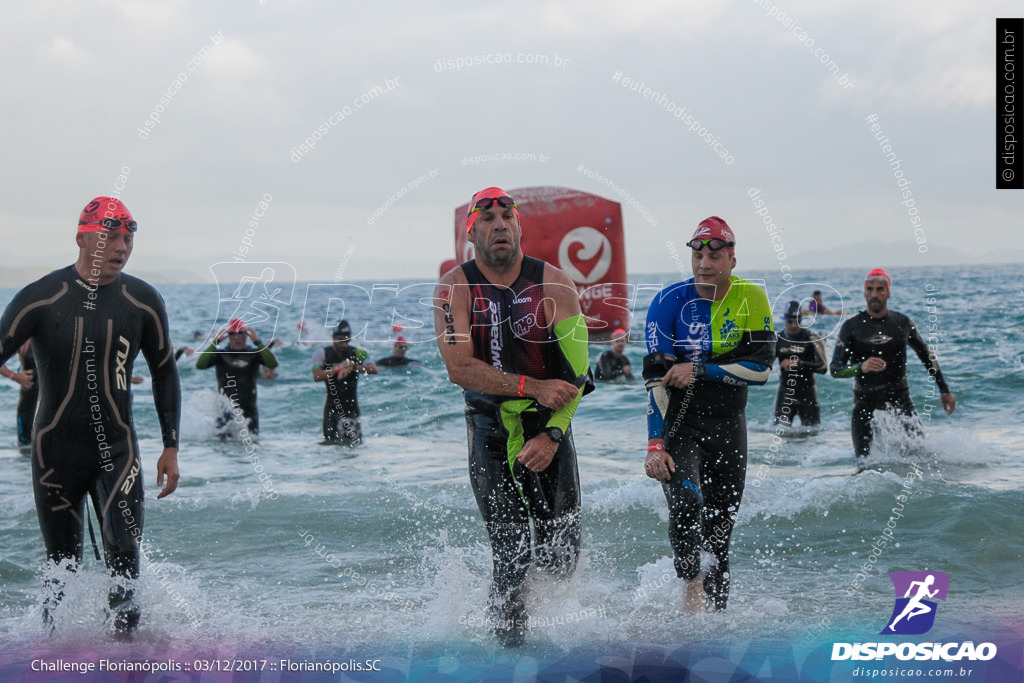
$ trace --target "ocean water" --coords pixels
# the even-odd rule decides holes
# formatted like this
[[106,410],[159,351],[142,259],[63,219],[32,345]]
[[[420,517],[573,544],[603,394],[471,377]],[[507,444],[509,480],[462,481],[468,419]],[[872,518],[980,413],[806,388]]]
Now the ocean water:
[[[34,656],[138,658],[182,660],[230,658],[379,661],[387,680],[519,677],[613,667],[634,679],[633,666],[684,666],[709,672],[703,680],[727,680],[739,670],[756,674],[774,660],[779,672],[849,681],[851,664],[826,661],[833,642],[874,641],[893,609],[892,571],[944,571],[951,585],[928,639],[993,641],[1002,649],[988,671],[996,677],[999,661],[1019,672],[1024,598],[1024,479],[1022,419],[1024,379],[1024,266],[895,269],[892,307],[933,328],[939,360],[959,403],[954,416],[945,416],[916,356],[909,359],[912,396],[925,418],[926,440],[910,443],[897,426],[884,424],[866,470],[857,474],[849,431],[851,381],[817,378],[823,425],[815,431],[797,429],[776,440],[770,416],[779,378],[750,391],[748,481],[732,545],[733,583],[729,610],[720,614],[681,616],[681,587],[672,570],[665,500],[658,484],[642,475],[646,438],[645,397],[641,382],[603,384],[583,401],[573,422],[582,487],[583,554],[578,572],[567,582],[531,575],[527,606],[532,622],[524,647],[502,651],[484,621],[491,555],[468,480],[462,390],[448,382],[424,310],[414,297],[395,298],[418,365],[359,380],[365,444],[353,449],[319,445],[324,388],[311,380],[312,345],[299,342],[295,324],[328,319],[330,302],[303,299],[304,286],[280,312],[275,336],[283,340],[278,378],[259,385],[261,432],[253,458],[238,439],[217,440],[213,423],[220,405],[213,371],[196,371],[193,360],[182,358],[181,482],[173,496],[156,501],[155,464],[161,448],[148,379],[133,391],[147,489],[146,538],[150,545],[139,586],[144,615],[137,642],[127,645],[109,641],[103,610],[108,579],[88,547],[83,568],[71,579],[53,636],[43,629],[39,607],[45,560],[31,492],[29,455],[14,444],[15,384],[0,381],[0,672],[19,678]],[[800,286],[787,291],[777,272],[736,272],[740,276],[763,279],[779,313],[787,301],[824,288],[828,305],[861,310],[859,270],[794,272]],[[159,286],[167,303],[175,345],[191,344],[193,331],[208,332],[224,315],[213,285]],[[638,374],[644,352],[640,332],[653,287],[637,287],[629,355]],[[371,307],[362,314],[377,332],[393,322],[384,307]],[[821,317],[811,327],[827,337],[830,356],[839,318]],[[631,277],[634,285],[667,285],[679,277],[657,274]],[[390,354],[390,344],[378,341],[356,342],[377,358]],[[267,669],[234,680],[279,680]],[[900,493],[909,495],[900,517],[889,522]],[[869,560],[880,536],[887,544]],[[1,307],[15,290],[0,290]],[[607,347],[591,346],[591,361]],[[135,374],[148,374],[140,357]]]

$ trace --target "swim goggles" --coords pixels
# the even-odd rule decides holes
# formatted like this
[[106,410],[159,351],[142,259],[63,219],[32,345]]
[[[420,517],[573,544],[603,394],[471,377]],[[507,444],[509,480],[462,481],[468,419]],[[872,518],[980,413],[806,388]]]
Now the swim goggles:
[[698,238],[695,238],[686,244],[695,251],[701,251],[704,246],[706,245],[710,251],[717,251],[729,247],[734,247],[736,242],[730,242],[717,238],[702,239]]
[[137,231],[137,222],[133,220],[129,221],[125,221],[115,218],[105,218],[100,221],[93,223],[79,223],[80,226],[89,225],[99,225],[105,228],[115,230],[123,228],[133,233]]
[[516,208],[516,204],[514,199],[508,196],[500,197],[488,197],[482,198],[469,210],[469,214],[480,211],[486,210],[497,204],[502,208]]

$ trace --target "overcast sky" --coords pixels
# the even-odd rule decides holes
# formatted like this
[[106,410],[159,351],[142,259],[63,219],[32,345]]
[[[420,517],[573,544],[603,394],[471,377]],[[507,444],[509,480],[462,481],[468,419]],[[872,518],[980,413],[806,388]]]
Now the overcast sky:
[[[84,2],[45,1],[3,4],[2,196],[0,266],[63,265],[75,260],[74,230],[79,211],[92,196],[119,191],[140,224],[129,272],[184,266],[200,273],[236,253],[262,197],[271,197],[250,240],[249,261],[289,261],[301,280],[331,280],[343,261],[345,279],[435,278],[440,261],[453,257],[453,210],[479,188],[560,185],[622,201],[629,272],[674,271],[666,241],[685,241],[699,220],[714,213],[726,219],[738,233],[740,261],[767,263],[773,247],[749,194],[755,187],[781,233],[793,270],[820,264],[801,262],[799,254],[865,240],[914,243],[914,226],[896,177],[866,117],[873,115],[900,162],[927,245],[980,254],[1021,247],[1023,192],[994,190],[995,17],[1021,15],[1021,2],[744,0],[693,2],[600,2],[354,3],[272,0],[242,2],[113,0]],[[667,97],[661,102],[612,80],[615,72]],[[668,105],[699,122],[712,142],[698,136]],[[464,164],[471,158],[500,154],[533,157]],[[314,147],[302,154],[299,146],[322,126]],[[580,172],[580,166],[613,182],[613,188]]]

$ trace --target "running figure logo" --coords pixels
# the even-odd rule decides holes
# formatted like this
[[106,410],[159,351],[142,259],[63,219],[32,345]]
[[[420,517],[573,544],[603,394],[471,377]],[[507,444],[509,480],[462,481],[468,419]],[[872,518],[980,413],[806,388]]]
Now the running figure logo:
[[949,583],[949,578],[945,573],[937,571],[930,572],[895,572],[890,574],[895,589],[896,597],[894,609],[887,625],[881,634],[919,635],[925,633],[932,628],[936,614],[937,604],[933,599],[945,601]]

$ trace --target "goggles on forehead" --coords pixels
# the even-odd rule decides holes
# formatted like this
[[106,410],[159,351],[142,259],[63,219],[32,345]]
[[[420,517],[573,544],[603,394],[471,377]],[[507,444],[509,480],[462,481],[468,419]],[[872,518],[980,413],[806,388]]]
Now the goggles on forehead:
[[129,221],[122,221],[121,219],[113,218],[105,218],[100,221],[92,223],[79,223],[79,226],[87,226],[92,225],[101,226],[107,229],[115,230],[123,228],[133,233],[137,231],[137,222],[133,220]]
[[696,238],[686,244],[695,251],[701,251],[705,245],[707,246],[710,251],[718,251],[724,248],[735,246],[735,242],[730,242],[717,238],[704,239]]
[[479,199],[469,210],[470,214],[480,211],[486,210],[497,204],[502,208],[516,208],[516,204],[514,199],[508,196],[500,197],[487,197]]

